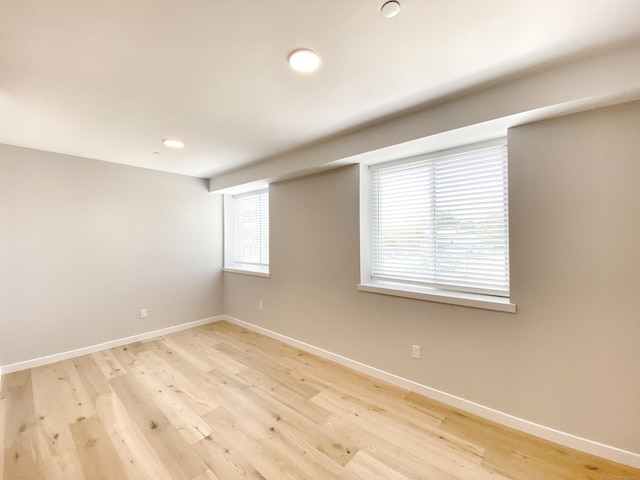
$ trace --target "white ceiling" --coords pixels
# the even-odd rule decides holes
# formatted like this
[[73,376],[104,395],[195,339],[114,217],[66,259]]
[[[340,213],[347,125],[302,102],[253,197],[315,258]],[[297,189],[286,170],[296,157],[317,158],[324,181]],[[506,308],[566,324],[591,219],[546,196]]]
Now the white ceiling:
[[[207,177],[275,155],[389,115],[515,75],[534,72],[560,61],[640,40],[640,0],[401,0],[403,11],[391,20],[379,14],[383,0],[67,0],[0,0],[0,143],[46,150],[195,176]],[[296,74],[285,61],[289,52],[300,47],[312,48],[322,56],[322,68],[314,74]],[[187,147],[173,151],[160,143],[166,137],[182,139]]]

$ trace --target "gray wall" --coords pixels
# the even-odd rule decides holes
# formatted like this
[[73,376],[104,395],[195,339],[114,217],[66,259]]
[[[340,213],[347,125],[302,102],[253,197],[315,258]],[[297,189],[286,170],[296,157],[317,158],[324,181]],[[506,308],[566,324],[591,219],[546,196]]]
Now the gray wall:
[[[67,351],[222,314],[222,214],[220,197],[208,193],[206,180],[70,156],[0,145],[0,366]],[[139,318],[140,308],[147,308],[149,317],[143,320]]]
[[[466,399],[546,426],[639,453],[640,395],[640,248],[640,102],[517,127],[509,132],[512,297],[519,307],[516,315],[358,292],[358,168],[352,167],[271,185],[271,279],[225,273],[223,309],[222,258],[222,208],[219,196],[208,194],[204,180],[32,150],[0,146],[0,366],[88,346],[223,313]],[[411,359],[411,344],[422,345],[422,360]],[[139,320],[139,308],[149,309],[149,319]]]
[[[225,314],[497,410],[562,431],[640,453],[640,346],[640,128],[640,103],[632,103],[518,127],[509,132],[512,299],[519,305],[517,315],[373,294],[357,291],[359,266],[358,170],[355,166],[271,185],[271,279],[225,273]],[[422,360],[411,359],[411,344],[422,345]],[[261,299],[265,310],[257,309]]]

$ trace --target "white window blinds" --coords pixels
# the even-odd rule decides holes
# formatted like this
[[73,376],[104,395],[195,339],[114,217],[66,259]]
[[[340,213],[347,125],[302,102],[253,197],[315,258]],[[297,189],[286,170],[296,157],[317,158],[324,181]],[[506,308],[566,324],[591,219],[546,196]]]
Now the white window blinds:
[[234,196],[236,221],[235,256],[235,262],[239,266],[257,269],[268,267],[269,263],[269,201],[268,190]]
[[466,150],[426,159],[420,159],[372,167],[372,281],[411,284],[442,289],[509,297],[508,197],[507,150],[506,141],[496,146]]

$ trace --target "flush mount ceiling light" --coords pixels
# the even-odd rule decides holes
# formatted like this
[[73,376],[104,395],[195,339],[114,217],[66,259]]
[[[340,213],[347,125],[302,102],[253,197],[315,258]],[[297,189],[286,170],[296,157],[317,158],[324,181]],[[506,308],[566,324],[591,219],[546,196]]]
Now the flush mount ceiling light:
[[317,70],[320,64],[320,58],[314,51],[307,49],[298,49],[290,53],[288,60],[291,67],[296,71],[304,73],[311,72]]
[[383,4],[381,8],[381,12],[384,17],[389,18],[395,17],[401,11],[401,7],[399,2],[395,0],[390,0]]
[[182,141],[174,139],[163,139],[163,144],[168,147],[173,148],[182,148],[184,147],[184,143]]

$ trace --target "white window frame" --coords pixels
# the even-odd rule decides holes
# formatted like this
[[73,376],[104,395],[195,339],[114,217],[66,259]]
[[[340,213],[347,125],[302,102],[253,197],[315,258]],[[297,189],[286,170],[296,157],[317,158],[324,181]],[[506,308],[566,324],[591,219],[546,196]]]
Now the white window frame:
[[478,143],[441,151],[433,152],[392,162],[371,166],[361,165],[360,188],[360,232],[361,280],[357,288],[361,291],[456,305],[506,312],[515,313],[516,305],[512,303],[510,298],[471,292],[465,292],[403,282],[373,280],[372,273],[372,170],[381,166],[394,165],[432,159],[474,150],[506,144],[506,137],[500,139]]
[[[223,199],[224,205],[224,272],[238,273],[264,277],[270,277],[269,263],[249,263],[237,258],[237,239],[238,231],[237,222],[238,218],[237,213],[237,202],[239,198],[266,194],[268,199],[269,192],[267,188],[258,190],[240,193],[233,195],[229,194],[225,194]],[[266,243],[268,252],[269,236],[267,231]],[[268,217],[268,207],[266,213]]]

